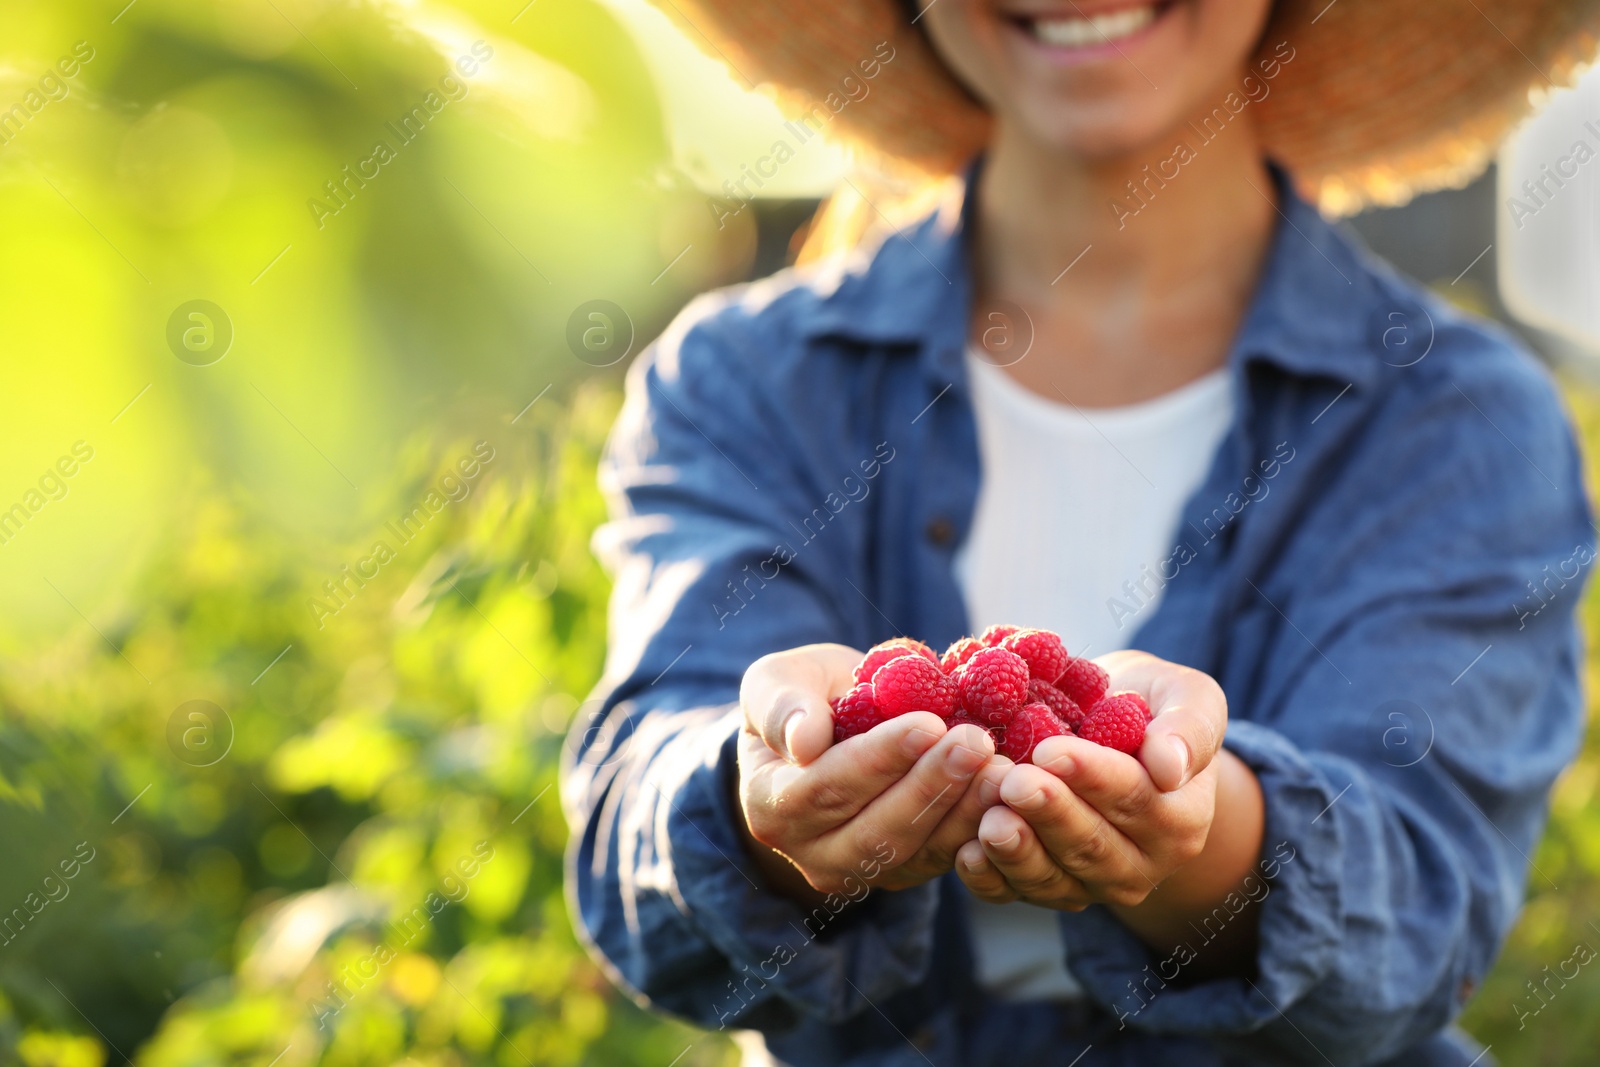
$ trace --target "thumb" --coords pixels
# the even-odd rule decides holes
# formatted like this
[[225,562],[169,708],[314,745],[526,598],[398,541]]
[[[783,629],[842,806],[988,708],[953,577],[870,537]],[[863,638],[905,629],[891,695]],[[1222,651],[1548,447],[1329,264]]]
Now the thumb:
[[786,721],[783,740],[788,759],[802,765],[809,764],[823,754],[833,743],[833,726],[831,705],[813,699]]
[[836,690],[841,694],[848,685],[850,670],[860,653],[839,645],[820,645],[764,656],[748,669],[740,691],[747,727],[788,762],[804,765],[816,760],[833,742],[832,710],[827,699]]

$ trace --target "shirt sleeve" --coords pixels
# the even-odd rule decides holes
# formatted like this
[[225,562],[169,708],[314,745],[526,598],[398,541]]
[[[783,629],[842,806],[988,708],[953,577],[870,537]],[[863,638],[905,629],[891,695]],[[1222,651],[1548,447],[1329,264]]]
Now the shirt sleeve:
[[837,1022],[923,979],[931,953],[936,887],[872,894],[859,904],[835,897],[808,911],[768,890],[743,848],[735,795],[739,684],[746,666],[763,654],[812,642],[856,640],[838,591],[851,564],[821,542],[788,559],[786,518],[808,513],[817,497],[769,388],[751,387],[751,368],[772,355],[727,310],[691,326],[675,325],[630,371],[624,404],[601,466],[612,518],[596,535],[595,549],[614,576],[608,662],[603,680],[571,731],[563,764],[563,801],[572,833],[567,876],[581,935],[613,979],[650,1005],[708,1027],[784,1028],[806,1018]]
[[[1265,667],[1229,691],[1231,719],[1225,744],[1257,773],[1266,799],[1262,866],[1246,888],[1197,926],[1187,954],[1154,955],[1100,908],[1063,923],[1071,967],[1094,997],[1131,1028],[1208,1036],[1255,1062],[1377,1063],[1444,1028],[1486,973],[1518,912],[1527,878],[1548,881],[1531,859],[1543,825],[1548,790],[1578,748],[1583,720],[1575,608],[1594,553],[1594,529],[1568,424],[1546,381],[1531,369],[1461,376],[1364,435],[1385,446],[1310,492],[1301,527],[1326,531],[1312,547],[1251,578],[1233,625],[1269,633]],[[1248,979],[1185,983],[1184,966],[1244,905],[1243,895],[1261,900],[1258,968]]]

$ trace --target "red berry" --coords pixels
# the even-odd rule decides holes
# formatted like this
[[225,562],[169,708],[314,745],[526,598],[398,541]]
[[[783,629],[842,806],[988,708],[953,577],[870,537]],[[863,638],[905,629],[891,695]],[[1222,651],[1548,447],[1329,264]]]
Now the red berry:
[[986,647],[998,647],[1005,638],[1016,632],[1020,628],[1010,625],[996,624],[990,626],[978,637],[978,641]]
[[871,683],[860,683],[853,687],[846,695],[831,702],[833,713],[834,740],[836,744],[856,734],[864,733],[888,718],[876,705],[874,688]]
[[957,726],[971,724],[989,733],[990,728],[989,724],[983,720],[967,712],[958,705],[957,709],[947,722],[947,726],[952,730]]
[[1109,676],[1099,665],[1088,659],[1069,657],[1062,674],[1054,681],[1054,685],[1061,690],[1081,708],[1090,709],[1105,697],[1109,684]]
[[1048,682],[1036,678],[1030,681],[1028,688],[1028,698],[1029,702],[1044,703],[1068,727],[1075,729],[1083,719],[1085,714],[1081,707],[1057,687]]
[[923,656],[936,665],[939,663],[939,657],[927,645],[909,638],[899,637],[878,644],[869,649],[854,671],[854,680],[858,683],[872,680],[879,668],[896,658],[911,653]]
[[955,687],[934,661],[917,654],[904,654],[878,668],[872,680],[878,706],[886,718],[893,718],[915,711],[929,711],[945,720],[951,719],[957,708],[957,695]]
[[1059,635],[1047,630],[1021,629],[1006,637],[998,646],[1015,653],[1027,662],[1033,678],[1053,683],[1065,669],[1070,657]]
[[942,669],[948,674],[952,674],[957,668],[963,665],[970,659],[972,655],[986,646],[977,639],[970,637],[964,637],[949,646],[942,656],[940,661]]
[[1130,754],[1136,753],[1143,742],[1147,723],[1152,719],[1148,706],[1139,694],[1129,691],[1111,694],[1104,698],[1089,711],[1077,730],[1078,735],[1097,744]]
[[1019,710],[1005,727],[995,729],[996,751],[1019,764],[1030,763],[1033,752],[1038,743],[1050,736],[1070,736],[1073,732],[1044,703],[1031,703]]
[[1027,664],[1016,654],[1000,648],[986,648],[975,653],[954,676],[961,703],[967,712],[991,725],[1004,725],[1026,700],[1029,677]]
[[997,752],[1000,738],[1000,732],[1002,728],[996,727],[991,728],[988,724],[962,710],[958,710],[947,723],[947,727],[950,731],[961,725],[971,725],[990,737]]

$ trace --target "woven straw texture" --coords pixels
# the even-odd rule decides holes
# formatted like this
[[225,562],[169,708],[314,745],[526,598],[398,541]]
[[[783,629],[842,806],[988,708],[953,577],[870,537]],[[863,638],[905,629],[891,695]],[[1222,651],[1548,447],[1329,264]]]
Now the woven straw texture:
[[[1255,113],[1268,152],[1293,172],[1305,192],[1332,214],[1349,213],[1369,204],[1397,204],[1419,192],[1462,184],[1482,171],[1503,136],[1548,90],[1569,85],[1595,56],[1600,25],[1600,0],[1302,0],[1279,0],[1263,40],[1263,58],[1285,39],[1296,51]],[[896,51],[873,81],[870,100],[841,109],[828,134],[892,170],[910,168],[928,177],[949,175],[986,142],[989,117],[956,85],[895,0],[849,0],[834,4],[786,0],[656,0],[693,41],[726,64],[743,84],[771,92],[785,112],[796,116],[824,102],[885,41]]]

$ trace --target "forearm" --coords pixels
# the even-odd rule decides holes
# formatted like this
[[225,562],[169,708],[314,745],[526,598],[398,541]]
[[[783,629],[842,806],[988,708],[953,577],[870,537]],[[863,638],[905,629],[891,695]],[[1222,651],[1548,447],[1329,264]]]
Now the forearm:
[[[1179,946],[1196,942],[1195,934],[1209,918],[1206,946],[1185,969],[1195,979],[1250,973],[1256,957],[1259,895],[1247,893],[1241,888],[1248,877],[1257,872],[1263,841],[1265,812],[1262,791],[1253,771],[1225,748],[1215,757],[1218,776],[1214,821],[1202,853],[1164,880],[1142,903],[1132,906],[1110,906],[1119,919],[1153,950],[1166,956]],[[1219,909],[1228,917],[1218,932],[1214,915]],[[1237,913],[1225,905],[1241,901],[1245,904]]]

